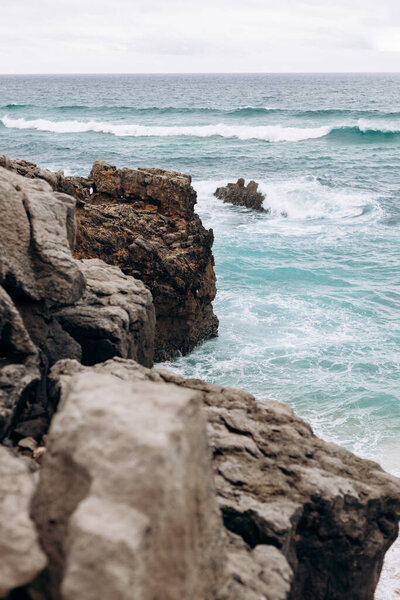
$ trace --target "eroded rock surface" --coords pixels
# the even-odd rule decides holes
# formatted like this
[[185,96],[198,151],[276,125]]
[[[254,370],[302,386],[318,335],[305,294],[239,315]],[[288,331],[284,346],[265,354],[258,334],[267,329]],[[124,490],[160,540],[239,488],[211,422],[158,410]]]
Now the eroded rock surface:
[[75,358],[89,364],[107,359],[115,355],[134,359],[148,366],[152,365],[154,349],[154,311],[151,295],[142,282],[125,275],[117,268],[98,261],[81,263],[72,257],[76,234],[75,201],[70,195],[55,192],[33,165],[31,174],[23,177],[12,168],[0,168],[0,441],[7,435],[17,439],[32,436],[38,439],[46,432],[52,411],[47,399],[46,378],[49,367],[62,358]]
[[[145,368],[131,361],[115,359],[93,367],[83,367],[74,361],[61,361],[52,370],[53,393],[56,398],[74,388],[73,377],[80,373],[104,375],[112,373],[113,377],[126,382],[151,381],[159,386],[159,395],[165,397],[179,386],[199,393],[202,398],[213,456],[213,466],[218,499],[228,537],[225,548],[227,559],[227,577],[217,596],[222,600],[254,600],[263,597],[273,600],[319,600],[324,597],[333,600],[372,600],[385,553],[396,537],[400,512],[400,481],[385,473],[376,463],[360,459],[337,445],[327,443],[314,436],[309,425],[297,417],[288,406],[275,402],[257,402],[249,392],[207,384],[198,380],[187,380],[166,370]],[[64,438],[60,429],[57,438]]]
[[142,282],[125,275],[119,268],[109,265],[98,259],[80,260],[80,268],[85,277],[87,287],[84,296],[74,305],[65,307],[55,313],[56,318],[62,326],[79,344],[82,350],[82,363],[87,364],[94,364],[115,356],[134,359],[146,366],[153,366],[155,316],[151,293]]
[[240,177],[236,183],[228,183],[226,187],[218,187],[214,194],[217,198],[221,199],[226,203],[230,203],[235,205],[242,206],[260,212],[268,212],[270,211],[264,208],[263,204],[265,197],[262,193],[258,191],[258,183],[252,180],[245,187],[245,180]]
[[68,382],[62,378],[60,407],[50,427],[48,449],[43,464],[39,486],[33,505],[33,514],[43,546],[49,558],[49,567],[45,577],[39,579],[33,587],[46,598],[69,600],[97,600],[101,598],[120,600],[178,600],[212,600],[216,598],[223,576],[223,553],[222,520],[217,506],[204,416],[201,412],[200,395],[195,391],[142,380],[123,380],[109,370],[85,369],[80,373],[78,363],[68,360],[69,373],[78,372]]
[[47,563],[46,557],[39,545],[36,529],[29,515],[31,498],[34,491],[34,476],[22,460],[12,455],[8,449],[0,446],[0,598],[6,598],[9,592],[30,582],[44,569]]
[[214,262],[212,253],[213,235],[212,230],[206,231],[194,209],[196,195],[189,176],[158,169],[119,169],[102,162],[95,162],[90,177],[95,190],[91,201],[77,211],[78,230],[76,257],[81,258],[95,257],[120,267],[124,273],[142,280],[152,292],[156,313],[155,360],[168,359],[180,352],[185,354],[202,341],[217,334],[218,322],[211,305],[216,293]]

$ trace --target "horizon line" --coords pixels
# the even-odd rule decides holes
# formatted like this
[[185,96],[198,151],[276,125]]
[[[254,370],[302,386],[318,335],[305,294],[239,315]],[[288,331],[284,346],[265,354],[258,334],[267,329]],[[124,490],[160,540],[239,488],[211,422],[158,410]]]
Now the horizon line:
[[86,76],[114,76],[147,75],[399,75],[400,71],[253,71],[212,71],[208,72],[206,71],[192,72],[186,71],[156,72],[74,72],[48,72],[26,73],[0,73],[0,76]]

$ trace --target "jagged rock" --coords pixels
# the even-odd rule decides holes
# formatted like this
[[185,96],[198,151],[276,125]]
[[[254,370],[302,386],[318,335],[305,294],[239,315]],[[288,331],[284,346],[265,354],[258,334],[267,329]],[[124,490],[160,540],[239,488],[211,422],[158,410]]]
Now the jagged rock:
[[[223,527],[216,500],[204,418],[201,411],[199,393],[149,381],[123,381],[115,375],[79,366],[76,361],[65,361],[70,373],[81,368],[84,372],[73,377],[63,376],[60,408],[53,420],[37,492],[33,501],[32,514],[37,525],[42,545],[49,558],[48,572],[33,585],[36,598],[95,600],[102,598],[121,600],[151,600],[157,598],[165,600],[214,600],[222,582],[223,566]],[[116,366],[129,363],[115,361]]]
[[29,515],[30,502],[34,489],[34,474],[30,473],[28,467],[20,458],[13,456],[9,450],[0,446],[0,598],[4,598],[13,590],[29,583],[45,568],[47,560],[39,545],[36,529]]
[[[153,294],[156,315],[155,360],[169,359],[179,353],[187,353],[203,340],[217,335],[218,322],[211,305],[216,293],[213,252],[213,230],[206,231],[194,209],[197,194],[192,187],[190,176],[160,169],[119,169],[97,160],[88,179],[80,177],[65,177],[63,172],[53,173],[21,159],[12,160],[0,154],[0,166],[33,180],[46,181],[58,192],[69,194],[77,200],[78,232],[76,258],[99,258],[122,269],[125,273],[143,281]],[[72,342],[65,340],[53,353],[54,357],[62,358],[58,351]]]
[[270,212],[263,207],[263,203],[266,197],[258,191],[258,183],[251,181],[245,187],[245,181],[243,178],[239,178],[237,183],[228,183],[226,187],[218,187],[214,194],[217,198],[222,199],[225,203],[229,203],[240,206],[243,206],[256,211],[263,212]]
[[83,203],[90,199],[90,189],[92,186],[92,182],[83,177],[65,176],[63,171],[59,171],[55,173],[47,169],[42,169],[35,164],[21,159],[16,159],[12,160],[5,155],[0,154],[0,166],[16,173],[30,179],[43,179],[51,186],[53,190],[67,194],[72,196],[76,199],[77,203]]
[[82,363],[87,364],[94,364],[115,356],[134,359],[146,366],[153,366],[155,316],[151,293],[142,282],[125,275],[119,268],[109,265],[98,259],[80,260],[80,268],[85,277],[87,286],[84,296],[75,305],[66,307],[54,313],[61,325],[79,344],[82,350]]
[[95,189],[90,202],[77,210],[78,231],[76,257],[81,258],[95,257],[120,267],[124,273],[142,280],[152,292],[156,314],[155,361],[170,358],[180,352],[185,354],[201,341],[217,334],[218,322],[211,305],[216,293],[212,251],[213,235],[212,230],[206,231],[193,209],[197,197],[189,176],[158,169],[120,170],[101,162],[95,162],[90,177]]
[[21,317],[7,293],[0,287],[0,441],[5,436],[18,413],[25,403],[31,399],[40,377],[38,352],[25,328]]
[[12,296],[25,296],[31,300],[38,301],[44,300],[47,305],[61,305],[75,302],[81,297],[85,286],[84,278],[76,262],[71,255],[71,247],[74,243],[75,232],[74,201],[70,196],[53,192],[47,183],[39,179],[28,180],[0,167],[0,203],[1,225],[0,250],[0,282]]
[[115,359],[93,367],[83,367],[74,361],[61,361],[52,370],[52,393],[57,397],[71,384],[73,374],[84,372],[98,376],[111,373],[117,378],[130,382],[149,380],[159,384],[160,395],[165,394],[162,382],[177,385],[200,393],[203,400],[213,458],[216,488],[225,526],[229,533],[226,550],[229,576],[220,592],[220,600],[253,600],[263,597],[273,600],[319,600],[324,597],[333,600],[372,600],[382,566],[384,554],[396,537],[400,515],[400,480],[383,472],[377,463],[360,459],[337,445],[324,442],[315,436],[308,425],[296,416],[289,407],[277,402],[258,402],[247,392],[191,380],[161,369],[147,369],[130,361]]
[[[16,173],[16,160],[13,169],[0,168],[0,315],[0,441],[6,436],[15,440],[31,436],[38,440],[46,432],[53,409],[47,400],[46,377],[48,368],[60,359],[73,358],[88,363],[105,360],[113,356],[131,357],[148,366],[152,365],[154,349],[154,310],[150,293],[142,283],[124,275],[120,270],[99,261],[81,263],[72,257],[71,250],[75,243],[75,201],[71,196],[53,191],[33,166],[25,177]],[[3,164],[10,167],[9,161],[3,157]],[[87,277],[89,285],[85,292]]]

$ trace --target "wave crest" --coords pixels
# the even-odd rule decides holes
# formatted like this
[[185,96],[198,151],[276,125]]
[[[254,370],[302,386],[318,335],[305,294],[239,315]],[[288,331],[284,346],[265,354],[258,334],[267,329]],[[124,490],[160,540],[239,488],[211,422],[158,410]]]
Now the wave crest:
[[299,127],[276,125],[238,125],[221,123],[208,125],[153,126],[125,123],[116,124],[111,122],[91,120],[87,121],[70,120],[64,121],[52,121],[41,118],[37,119],[11,118],[6,114],[0,121],[6,128],[25,129],[31,129],[56,133],[100,133],[113,135],[119,137],[147,137],[186,136],[203,138],[216,136],[246,140],[256,139],[271,142],[294,142],[325,137],[332,133],[338,134],[343,133],[395,135],[400,133],[400,123],[383,123],[359,119],[356,124],[330,125],[325,125],[317,127]]

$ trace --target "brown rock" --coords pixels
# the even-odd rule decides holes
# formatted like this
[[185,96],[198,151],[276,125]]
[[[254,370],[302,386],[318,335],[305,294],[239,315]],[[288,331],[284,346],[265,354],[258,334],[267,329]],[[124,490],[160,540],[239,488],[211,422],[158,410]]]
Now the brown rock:
[[243,206],[256,211],[263,212],[271,212],[263,207],[263,203],[266,197],[258,191],[258,184],[254,181],[250,181],[246,187],[244,178],[239,178],[236,184],[234,183],[228,183],[226,187],[218,187],[214,194],[217,198],[222,199],[225,203],[229,203],[240,206]]

